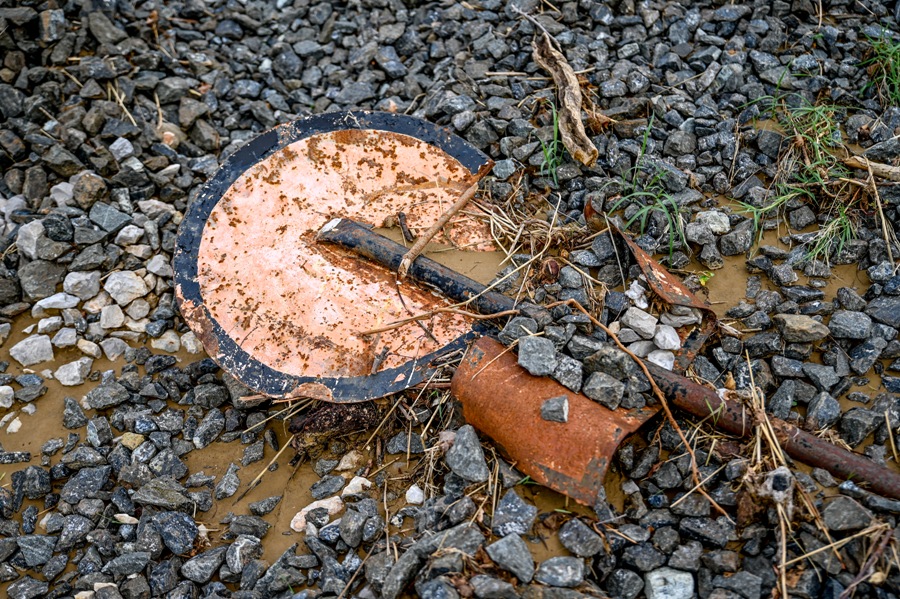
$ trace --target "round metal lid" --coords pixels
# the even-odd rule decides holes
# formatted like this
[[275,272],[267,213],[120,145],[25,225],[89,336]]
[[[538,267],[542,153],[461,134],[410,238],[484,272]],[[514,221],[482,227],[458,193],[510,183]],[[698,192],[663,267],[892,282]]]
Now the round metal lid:
[[[332,218],[341,216],[374,226],[386,226],[403,211],[414,234],[428,229],[460,193],[453,184],[473,179],[491,160],[441,127],[408,116],[368,112],[343,112],[318,115],[282,126],[258,136],[229,157],[193,200],[180,227],[174,256],[176,297],[183,316],[213,359],[248,386],[272,397],[310,397],[337,402],[358,401],[380,397],[427,380],[437,359],[461,348],[470,332],[471,322],[456,314],[438,314],[423,323],[429,332],[414,323],[376,335],[360,335],[364,331],[448,304],[444,298],[410,284],[396,282],[396,274],[314,240],[317,231]],[[444,241],[473,250],[494,250],[487,225],[463,213],[446,226]]]

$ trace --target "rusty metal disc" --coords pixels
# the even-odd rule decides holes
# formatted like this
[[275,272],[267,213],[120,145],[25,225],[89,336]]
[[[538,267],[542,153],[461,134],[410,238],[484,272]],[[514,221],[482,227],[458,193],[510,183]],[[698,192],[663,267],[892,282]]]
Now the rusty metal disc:
[[[414,235],[427,230],[469,185],[490,168],[491,159],[444,128],[408,116],[368,112],[343,112],[318,115],[281,126],[256,137],[228,158],[194,198],[181,224],[174,256],[176,297],[181,313],[213,359],[248,386],[270,397],[308,397],[337,402],[352,402],[381,397],[427,380],[439,359],[459,350],[471,336],[472,321],[458,314],[439,313],[426,320],[374,335],[363,332],[450,304],[450,300],[411,284],[397,282],[395,274],[339,248],[315,242],[316,232],[333,217],[347,217],[375,227],[387,226],[403,211]],[[470,250],[494,250],[488,226],[464,211],[444,228],[442,241]]]

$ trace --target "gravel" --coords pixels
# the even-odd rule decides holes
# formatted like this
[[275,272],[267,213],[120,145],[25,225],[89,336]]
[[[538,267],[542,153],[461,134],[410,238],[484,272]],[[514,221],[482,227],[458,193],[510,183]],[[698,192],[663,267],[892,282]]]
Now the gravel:
[[[368,455],[338,467],[355,439],[295,437],[320,477],[309,492],[322,501],[292,548],[268,567],[260,559],[269,527],[287,507],[280,494],[231,506],[242,488],[237,463],[257,469],[286,442],[269,406],[236,405],[235,398],[250,395],[209,360],[175,306],[172,277],[176,230],[204,180],[253,136],[306,114],[355,108],[397,111],[423,117],[466,138],[495,161],[483,196],[535,219],[548,217],[559,231],[584,233],[585,207],[622,229],[681,276],[694,258],[714,275],[708,284],[715,301],[718,269],[747,266],[754,278],[732,324],[755,332],[711,341],[694,362],[694,373],[739,395],[756,383],[771,413],[815,431],[830,429],[877,461],[891,455],[884,415],[897,427],[900,290],[880,218],[854,214],[856,237],[817,261],[806,257],[818,221],[816,205],[795,199],[755,222],[719,196],[763,208],[793,136],[756,125],[769,107],[753,100],[789,92],[790,102],[821,99],[842,107],[836,116],[842,136],[871,159],[893,164],[900,155],[897,109],[885,105],[861,63],[869,54],[867,38],[896,29],[896,16],[880,3],[826,8],[825,26],[809,3],[694,4],[570,3],[548,13],[529,0],[502,2],[351,5],[251,1],[210,6],[107,3],[86,12],[79,4],[0,7],[0,40],[5,52],[0,78],[0,337],[13,364],[0,364],[0,404],[9,441],[0,461],[18,464],[0,498],[0,575],[11,597],[70,596],[86,590],[100,597],[282,596],[344,593],[362,596],[455,596],[462,557],[483,545],[488,527],[502,539],[486,544],[487,560],[467,582],[476,597],[550,595],[550,585],[619,597],[770,596],[778,535],[756,521],[737,532],[704,501],[688,499],[669,507],[692,484],[685,459],[660,460],[660,450],[679,456],[677,435],[667,426],[643,429],[616,458],[626,497],[624,514],[598,498],[597,516],[636,542],[600,541],[591,518],[538,514],[520,474],[482,445],[455,405],[431,396],[399,405],[371,442],[394,459],[409,455],[434,465],[435,480],[404,487]],[[669,369],[699,314],[677,306],[660,310],[624,244],[607,231],[543,254],[538,279],[510,283],[536,304],[599,299],[596,315],[640,356]],[[498,335],[532,376],[548,376],[612,410],[654,405],[650,385],[634,362],[577,310],[524,304]],[[577,165],[565,151],[551,174],[543,153],[554,134],[550,90],[530,52],[536,26],[513,8],[535,15],[596,95],[594,111],[613,120],[588,132],[600,151],[594,166]],[[847,495],[821,499],[825,525],[840,537],[898,512],[895,501],[844,485]],[[729,472],[743,471],[700,445],[709,491],[732,516],[738,501]],[[837,595],[858,572],[833,572],[825,565],[791,580],[793,596]],[[645,194],[612,206],[653,179],[652,196],[681,210],[684,239],[659,210],[634,220]],[[53,417],[69,430],[33,454],[15,451],[19,439],[33,434],[33,419]],[[526,542],[557,528],[561,544],[575,557],[549,557],[536,572]],[[567,426],[570,395],[534,398],[547,426]],[[416,499],[390,515],[403,539],[379,540],[384,497]],[[829,291],[841,266],[850,265],[872,284]],[[900,198],[890,186],[879,187],[886,222],[897,223]],[[234,464],[217,463],[216,478],[189,471],[227,450]],[[778,229],[776,216],[791,226],[754,251],[758,232]],[[811,528],[800,531],[804,547],[832,542]],[[62,390],[60,415],[47,408],[49,397]],[[698,290],[707,274],[684,277]],[[861,564],[865,556],[846,554],[845,564]],[[897,594],[896,580],[886,579],[884,592]],[[842,411],[844,397],[860,402]],[[876,594],[867,581],[858,593]]]

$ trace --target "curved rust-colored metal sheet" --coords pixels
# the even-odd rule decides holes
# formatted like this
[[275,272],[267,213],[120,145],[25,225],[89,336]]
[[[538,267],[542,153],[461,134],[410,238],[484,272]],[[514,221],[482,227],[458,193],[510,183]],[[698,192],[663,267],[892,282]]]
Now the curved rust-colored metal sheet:
[[[422,323],[429,331],[414,323],[373,336],[359,335],[363,331],[451,303],[412,284],[397,283],[395,274],[336,248],[315,243],[316,232],[330,219],[340,216],[382,227],[403,211],[413,232],[426,231],[468,186],[490,167],[490,159],[441,127],[410,117],[385,113],[351,112],[319,115],[284,125],[249,142],[226,161],[191,204],[180,229],[175,255],[176,296],[184,317],[213,358],[245,384],[271,397],[308,396],[331,401],[359,401],[380,397],[418,383],[429,375],[434,359],[461,348],[470,336],[471,320],[456,314],[439,314]],[[494,250],[487,226],[462,213],[448,224],[444,241],[473,250]]]
[[[465,419],[501,447],[514,462],[516,467],[536,481],[587,505],[594,505],[602,488],[609,465],[621,443],[659,411],[651,408],[632,410],[620,409],[612,411],[583,395],[572,392],[548,377],[534,377],[519,366],[515,354],[493,339],[484,337],[474,343],[452,379],[451,391],[461,401]],[[568,399],[568,423],[547,422],[541,416],[541,405],[546,400],[564,394]]]

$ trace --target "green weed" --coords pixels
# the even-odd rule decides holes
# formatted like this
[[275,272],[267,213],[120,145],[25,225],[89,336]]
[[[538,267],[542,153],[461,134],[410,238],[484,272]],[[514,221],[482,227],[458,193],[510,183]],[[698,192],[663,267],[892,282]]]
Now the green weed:
[[827,263],[832,252],[856,236],[856,229],[851,215],[860,197],[849,180],[851,174],[836,155],[841,146],[839,125],[836,117],[840,107],[824,104],[813,104],[799,96],[765,97],[766,103],[771,105],[772,116],[779,124],[786,137],[778,161],[778,170],[771,187],[772,192],[766,204],[759,206],[741,202],[742,211],[753,219],[755,230],[761,236],[761,222],[764,218],[777,217],[786,209],[801,201],[815,206],[819,212],[825,211],[838,215],[810,241],[808,259],[821,259]]
[[881,36],[877,38],[867,37],[871,47],[871,55],[860,65],[866,68],[873,83],[884,100],[891,105],[900,107],[900,42],[893,40],[890,31],[883,31]]
[[559,135],[559,116],[555,104],[549,102],[552,111],[553,133],[553,137],[548,143],[539,138],[540,143],[543,156],[543,161],[541,167],[541,176],[549,175],[558,188],[558,168],[562,161],[565,149]]
[[688,246],[684,234],[684,226],[679,206],[666,190],[662,182],[663,172],[657,171],[646,174],[643,162],[653,124],[652,115],[643,134],[641,148],[634,165],[623,179],[621,196],[607,211],[614,212],[629,205],[636,205],[636,211],[626,220],[626,227],[630,227],[637,222],[640,226],[641,235],[647,231],[648,223],[655,213],[662,214],[665,221],[670,257],[674,251],[678,240],[684,248]]

